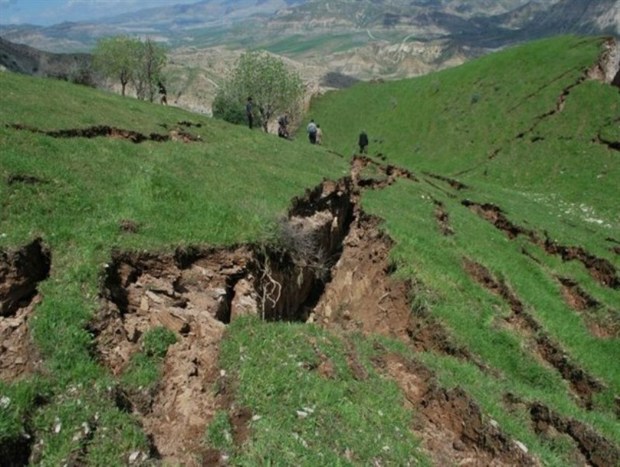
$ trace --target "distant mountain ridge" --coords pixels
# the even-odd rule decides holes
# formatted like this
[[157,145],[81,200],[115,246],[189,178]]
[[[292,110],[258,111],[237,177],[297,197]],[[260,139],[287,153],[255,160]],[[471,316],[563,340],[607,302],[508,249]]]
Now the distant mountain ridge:
[[269,41],[266,34],[276,31],[280,40],[292,34],[331,34],[366,30],[386,34],[391,37],[401,33],[405,36],[410,34],[421,40],[449,38],[457,45],[496,47],[509,43],[561,33],[609,34],[620,36],[620,4],[615,0],[469,0],[234,0],[204,0],[194,4],[180,4],[167,7],[145,9],[137,12],[114,16],[94,22],[66,23],[45,27],[26,25],[0,26],[0,37],[52,52],[85,52],[93,46],[98,38],[115,34],[124,34],[148,36],[174,47],[185,45],[199,46],[225,45],[232,40],[246,40],[251,47]]
[[90,68],[91,58],[90,54],[74,54],[52,53],[39,50],[25,45],[13,43],[0,38],[0,66],[8,70],[19,73],[37,76],[54,77],[64,79],[79,78],[79,74]]
[[610,35],[620,37],[620,2],[615,0],[257,0],[203,0],[197,3],[146,9],[132,13],[112,16],[96,22],[63,23],[48,27],[25,25],[0,26],[0,37],[14,43],[0,42],[0,65],[18,72],[66,77],[80,71],[74,56],[62,57],[49,53],[66,52],[89,52],[100,38],[120,34],[151,38],[168,46],[170,59],[166,72],[170,82],[169,91],[175,105],[208,113],[214,95],[241,52],[247,49],[264,49],[288,59],[288,64],[297,70],[308,85],[308,94],[316,94],[332,84],[377,79],[395,79],[422,75],[437,70],[461,64],[470,59],[508,45],[559,34]]

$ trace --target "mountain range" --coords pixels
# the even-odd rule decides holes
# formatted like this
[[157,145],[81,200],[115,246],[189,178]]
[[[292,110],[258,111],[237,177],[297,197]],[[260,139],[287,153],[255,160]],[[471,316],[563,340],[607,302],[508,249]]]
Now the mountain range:
[[[620,37],[620,3],[615,0],[257,0],[204,0],[194,4],[182,4],[161,8],[152,8],[90,22],[64,23],[47,27],[28,25],[0,25],[0,66],[16,71],[47,75],[63,75],[55,68],[70,67],[75,72],[76,55],[65,57],[49,54],[90,52],[101,37],[123,34],[150,38],[168,46],[170,59],[167,72],[172,83],[169,89],[177,105],[208,112],[215,91],[243,50],[260,48],[286,58],[289,64],[299,71],[313,94],[323,87],[335,87],[358,80],[393,79],[416,76],[453,66],[511,44],[559,34],[610,35]],[[38,59],[36,50],[26,46],[44,51]]]
[[498,47],[507,43],[560,33],[575,33],[620,35],[620,6],[616,0],[474,0],[470,1],[454,0],[234,0],[204,0],[194,4],[180,4],[168,7],[144,9],[137,12],[114,16],[92,22],[64,23],[47,27],[28,25],[0,25],[0,37],[52,52],[87,52],[103,36],[118,34],[149,36],[172,47],[185,46],[206,46],[236,44],[269,45],[300,34],[310,37],[329,35],[348,36],[340,48],[359,45],[362,40],[354,34],[359,32],[366,42],[385,38],[394,42],[410,37],[421,40],[449,39],[456,44],[472,47]]

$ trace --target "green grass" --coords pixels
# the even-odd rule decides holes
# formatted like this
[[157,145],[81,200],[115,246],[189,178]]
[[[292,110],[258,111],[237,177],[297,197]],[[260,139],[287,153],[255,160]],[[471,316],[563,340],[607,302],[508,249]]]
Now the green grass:
[[[232,462],[242,465],[269,464],[292,465],[364,465],[375,462],[391,465],[426,463],[408,429],[412,415],[403,409],[404,400],[395,383],[384,379],[371,369],[373,365],[367,360],[359,363],[370,369],[368,380],[356,381],[347,363],[345,343],[340,339],[315,327],[286,324],[269,324],[253,319],[244,319],[233,322],[223,343],[221,364],[237,382],[238,403],[250,409],[254,415],[251,426],[253,432],[252,441],[233,457]],[[330,362],[334,375],[322,375],[319,370],[323,362]]]
[[[620,173],[617,151],[595,141],[597,134],[609,134],[613,142],[620,108],[618,90],[599,82],[587,81],[577,84],[599,52],[600,40],[562,37],[513,48],[455,68],[417,79],[383,84],[360,84],[346,91],[324,95],[313,104],[312,114],[333,137],[328,143],[332,149],[347,155],[354,151],[358,131],[366,129],[371,139],[370,153],[386,155],[389,163],[408,168],[423,180],[416,182],[401,181],[388,189],[366,193],[361,203],[367,211],[384,219],[384,227],[397,243],[392,253],[401,277],[413,279],[419,286],[413,301],[426,308],[448,328],[456,340],[501,374],[499,380],[478,374],[472,365],[430,355],[424,359],[448,385],[463,385],[506,428],[513,426],[516,439],[535,439],[523,414],[511,416],[501,404],[502,395],[511,390],[527,401],[540,400],[566,416],[585,421],[617,444],[620,440],[613,399],[620,394],[620,374],[615,362],[620,352],[620,339],[601,339],[591,334],[584,317],[565,304],[557,277],[574,278],[586,292],[600,303],[601,321],[618,319],[620,292],[600,284],[577,261],[566,262],[550,256],[523,236],[513,240],[461,204],[465,199],[498,205],[512,222],[567,246],[578,246],[615,266],[616,275],[620,261],[610,249],[609,237],[617,240],[620,224],[617,207]],[[508,304],[473,281],[463,269],[463,258],[475,259],[508,284],[550,338],[559,344],[571,361],[604,384],[605,389],[594,398],[594,409],[588,412],[579,406],[559,372],[539,360],[531,342],[537,333],[525,337],[502,324],[511,313]],[[548,446],[538,440],[532,449],[552,466],[570,463],[568,446]],[[434,216],[435,200],[442,201],[456,235],[447,237],[441,235]],[[424,171],[457,179],[470,187],[458,193],[443,182],[424,176]],[[563,111],[548,115],[565,89],[570,89]]]
[[[25,380],[0,383],[0,450],[20,443],[25,432],[36,440],[31,459],[36,464],[126,465],[132,452],[149,452],[149,442],[136,417],[117,406],[115,388],[156,388],[172,334],[159,327],[142,336],[141,348],[122,375],[115,377],[95,359],[89,323],[100,306],[101,280],[114,250],[170,253],[178,247],[262,243],[272,238],[292,199],[324,180],[344,177],[361,128],[369,132],[371,156],[382,153],[389,163],[414,171],[420,181],[401,180],[384,190],[365,190],[360,201],[365,211],[383,219],[382,228],[395,240],[391,259],[399,277],[413,281],[412,310],[426,310],[449,331],[455,343],[466,349],[490,369],[484,373],[471,362],[431,352],[416,354],[402,342],[329,332],[312,325],[265,323],[249,317],[232,322],[221,345],[221,367],[233,390],[233,406],[250,410],[249,437],[242,446],[234,443],[229,407],[219,407],[202,435],[203,445],[229,455],[232,465],[384,465],[429,464],[410,431],[415,414],[407,410],[397,384],[380,375],[374,367],[377,339],[385,349],[425,363],[445,387],[461,386],[511,438],[521,440],[544,465],[570,465],[575,444],[565,438],[547,439],[535,434],[526,408],[507,408],[504,395],[510,391],[526,404],[539,400],[561,415],[580,420],[619,446],[620,438],[614,400],[620,393],[620,339],[594,337],[584,316],[565,304],[557,277],[569,277],[601,305],[593,312],[602,324],[618,322],[620,291],[599,284],[580,263],[551,256],[523,235],[513,240],[463,205],[462,200],[499,205],[510,221],[566,246],[579,246],[619,270],[620,258],[611,249],[620,238],[618,152],[597,140],[617,141],[620,100],[617,89],[580,78],[599,56],[601,39],[563,37],[509,49],[456,68],[413,80],[358,85],[317,99],[310,111],[328,135],[326,148],[310,146],[302,136],[291,142],[170,107],[159,106],[64,83],[0,72],[0,250],[17,249],[39,236],[52,251],[51,276],[38,286],[43,299],[28,324],[44,362],[40,374]],[[568,359],[601,382],[605,389],[594,397],[591,411],[582,407],[561,375],[537,356],[533,344],[535,333],[516,332],[505,324],[512,312],[506,302],[474,281],[463,269],[464,257],[480,263],[509,286],[544,332],[565,351]],[[104,125],[141,132],[165,134],[182,120],[195,124],[186,130],[201,137],[201,142],[133,142],[104,138],[57,139],[11,127],[16,124],[48,131]],[[443,203],[455,235],[442,236],[435,218],[435,200]],[[369,376],[356,380],[346,359],[352,351]],[[425,172],[458,179],[470,187],[459,192]],[[551,113],[565,89],[569,89],[562,112]],[[15,176],[37,177],[37,183],[10,182]],[[124,220],[137,225],[135,234],[120,229]],[[310,44],[302,41],[289,45],[303,53]],[[331,365],[329,378],[318,369],[327,362]],[[364,175],[381,176],[372,166]],[[217,392],[217,384],[204,390]]]
[[[602,127],[606,132],[620,113],[616,89],[597,82],[586,82],[570,90],[564,111],[538,121],[538,117],[555,109],[557,100],[565,88],[575,84],[596,59],[601,40],[565,37],[514,48],[488,56],[462,66],[412,80],[381,83],[362,83],[347,91],[328,94],[315,102],[312,113],[329,134],[339,135],[328,142],[338,152],[349,155],[356,149],[357,136],[362,129],[367,130],[370,140],[369,150],[372,154],[383,153],[391,163],[419,171],[428,171],[457,176],[464,182],[491,182],[495,186],[509,186],[522,191],[554,194],[571,203],[594,202],[601,215],[617,230],[620,224],[614,198],[620,168],[616,162],[617,154],[592,140]],[[494,159],[488,160],[495,150],[500,151]],[[531,142],[537,136],[543,136],[544,140]],[[522,138],[516,138],[520,133],[528,133]]]
[[[293,197],[327,177],[336,179],[346,173],[346,163],[312,147],[297,145],[241,127],[235,127],[177,109],[126,99],[57,81],[34,79],[3,72],[0,83],[4,91],[0,113],[0,201],[0,249],[17,248],[40,236],[50,248],[53,266],[51,276],[38,288],[45,298],[31,322],[32,333],[45,359],[45,373],[51,381],[53,398],[41,408],[35,397],[24,401],[14,413],[0,412],[0,426],[8,425],[7,434],[26,429],[15,413],[30,413],[37,438],[44,440],[41,462],[58,463],[80,449],[72,434],[57,440],[50,423],[58,417],[62,419],[75,408],[55,399],[77,385],[92,402],[66,420],[72,429],[99,413],[112,436],[90,440],[88,452],[106,459],[103,463],[122,465],[127,461],[116,456],[136,448],[136,442],[146,451],[144,434],[139,440],[125,431],[139,429],[131,415],[118,412],[110,398],[96,399],[87,387],[109,384],[107,373],[91,356],[92,337],[86,328],[99,304],[100,278],[113,250],[145,249],[164,252],[185,245],[222,245],[259,241],[269,236]],[[146,134],[154,132],[164,134],[182,120],[202,125],[187,130],[202,137],[202,142],[187,144],[176,142],[135,144],[127,141],[98,138],[59,139],[5,127],[14,123],[47,131],[105,124]],[[126,382],[140,385],[158,378],[157,366],[149,358],[137,356]],[[41,183],[8,183],[9,177],[17,175],[35,176]],[[136,234],[128,234],[119,229],[122,220],[131,220],[140,227]]]
[[122,377],[122,381],[127,387],[135,389],[153,387],[161,378],[160,368],[168,350],[169,346],[177,342],[178,338],[174,332],[164,327],[154,327],[146,332],[141,339],[141,351],[133,355],[129,364]]

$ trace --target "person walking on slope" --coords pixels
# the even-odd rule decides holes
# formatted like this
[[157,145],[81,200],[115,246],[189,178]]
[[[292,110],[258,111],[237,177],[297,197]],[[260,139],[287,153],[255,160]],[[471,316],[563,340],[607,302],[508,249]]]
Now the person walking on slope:
[[365,131],[363,130],[362,130],[359,136],[358,140],[359,150],[361,154],[363,154],[367,153],[368,141],[368,137]]
[[163,105],[167,105],[167,91],[164,85],[161,81],[158,81],[158,85],[160,97],[160,103]]
[[316,139],[316,144],[321,145],[322,143],[323,133],[321,128],[320,125],[317,124]]
[[252,97],[248,97],[246,105],[246,114],[248,121],[249,129],[253,129],[253,101]]
[[286,113],[278,119],[278,136],[282,138],[288,139],[289,138],[288,127],[288,116]]
[[317,126],[313,119],[311,119],[311,120],[307,127],[307,130],[309,138],[309,142],[312,144],[316,144],[317,130]]

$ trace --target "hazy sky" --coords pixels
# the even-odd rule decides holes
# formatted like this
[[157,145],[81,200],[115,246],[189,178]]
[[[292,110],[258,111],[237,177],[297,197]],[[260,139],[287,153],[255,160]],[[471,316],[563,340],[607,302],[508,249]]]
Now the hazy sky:
[[147,8],[173,5],[178,4],[188,4],[195,3],[200,0],[0,0],[0,24],[25,24],[50,25],[60,23],[64,21],[80,21],[94,19]]

